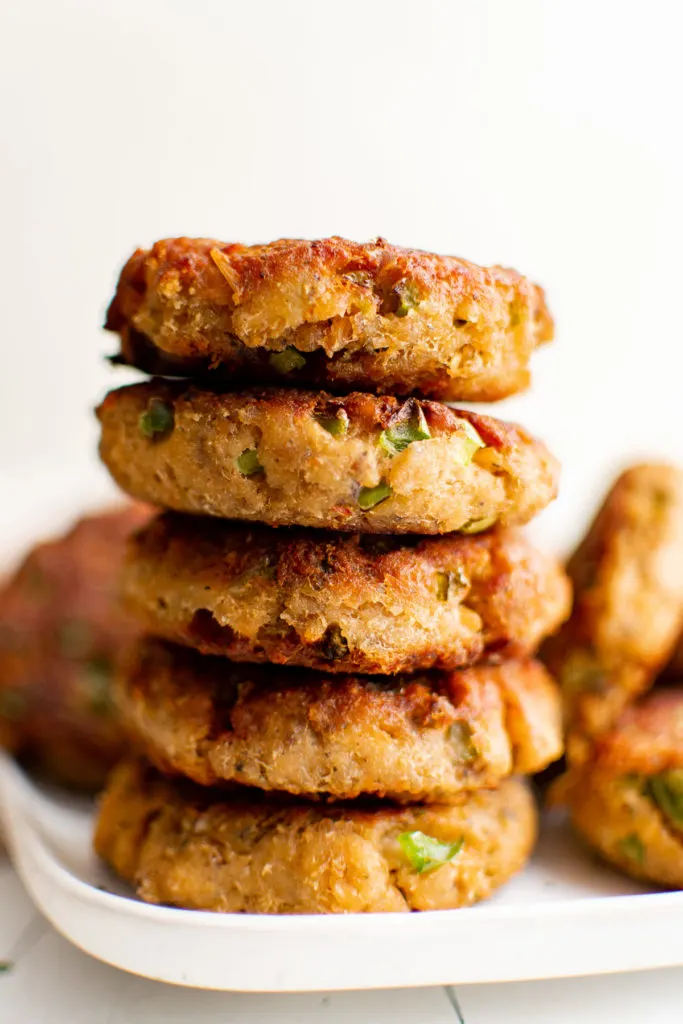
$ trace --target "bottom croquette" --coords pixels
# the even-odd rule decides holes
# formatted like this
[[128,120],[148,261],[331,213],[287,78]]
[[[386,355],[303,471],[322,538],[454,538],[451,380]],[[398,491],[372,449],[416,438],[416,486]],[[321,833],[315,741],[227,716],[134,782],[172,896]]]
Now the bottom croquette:
[[451,804],[398,808],[391,805],[318,805],[259,799],[247,791],[241,798],[164,778],[140,761],[126,761],[115,769],[101,802],[95,838],[96,851],[121,876],[133,884],[139,897],[146,902],[208,911],[286,914],[455,909],[485,899],[526,864],[536,837],[537,818],[534,800],[524,783],[512,778],[498,789],[478,792]]

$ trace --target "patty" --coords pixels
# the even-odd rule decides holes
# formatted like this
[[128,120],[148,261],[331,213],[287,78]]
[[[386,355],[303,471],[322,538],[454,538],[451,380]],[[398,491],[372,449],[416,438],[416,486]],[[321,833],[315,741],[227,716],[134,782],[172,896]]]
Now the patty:
[[299,665],[331,671],[387,674],[435,667],[450,669],[485,658],[502,658],[529,652],[568,615],[571,597],[568,580],[556,560],[540,552],[517,530],[495,530],[474,536],[417,537],[346,534],[290,528],[277,529],[168,513],[156,518],[133,538],[123,575],[123,591],[129,610],[148,633],[235,660]]
[[588,533],[569,562],[568,568],[576,596],[572,615],[558,634],[544,645],[542,656],[563,688],[570,739],[567,746],[570,758],[583,756],[586,740],[612,725],[625,705],[648,690],[670,657],[683,623],[683,470],[670,465],[642,465],[631,468],[616,480]]
[[97,789],[124,748],[124,737],[113,711],[110,688],[113,662],[119,650],[138,633],[133,620],[118,606],[118,578],[128,535],[148,519],[151,511],[141,506],[130,506],[80,520],[64,535],[35,547],[0,591],[0,744],[58,782],[83,789]]
[[609,862],[635,878],[646,879],[668,887],[683,888],[683,689],[654,691],[638,704],[626,709],[614,727],[594,742],[589,759],[569,776],[566,793],[574,825],[583,838]]
[[365,793],[401,801],[448,801],[464,790],[495,786],[512,773],[534,773],[562,754],[560,699],[556,685],[539,663],[527,660],[426,675],[381,677],[326,675],[316,671],[268,666],[238,666],[223,658],[201,655],[184,648],[149,639],[142,640],[116,679],[116,703],[126,728],[150,760],[163,772],[184,775],[206,786],[230,782],[301,795],[353,799]]
[[273,525],[300,525],[350,531],[394,533],[479,532],[495,524],[507,525],[527,522],[556,496],[558,464],[543,445],[517,426],[439,404],[359,394],[336,399],[326,394],[276,388],[239,393],[215,393],[184,383],[156,380],[109,392],[98,411],[102,429],[100,455],[119,485],[134,496],[177,511],[264,522]]
[[525,388],[529,381],[528,361],[536,347],[553,338],[553,326],[542,289],[512,270],[496,267],[485,269],[460,259],[394,247],[382,239],[363,245],[335,237],[319,241],[285,240],[258,246],[228,245],[213,240],[178,238],[158,242],[149,250],[137,250],[123,269],[105,326],[121,336],[121,361],[155,373],[194,376],[208,374],[233,382],[282,382],[405,395],[414,393],[445,400],[496,400]]
[[388,805],[319,805],[223,795],[188,783],[169,782],[140,762],[122,762],[111,777],[101,803],[95,837],[95,850],[116,872],[135,886],[138,896],[146,902],[221,912],[280,913],[334,913],[449,909],[467,906],[486,898],[526,864],[535,840],[538,820],[532,796],[522,781],[508,779],[496,790],[475,792],[457,803],[399,808]]

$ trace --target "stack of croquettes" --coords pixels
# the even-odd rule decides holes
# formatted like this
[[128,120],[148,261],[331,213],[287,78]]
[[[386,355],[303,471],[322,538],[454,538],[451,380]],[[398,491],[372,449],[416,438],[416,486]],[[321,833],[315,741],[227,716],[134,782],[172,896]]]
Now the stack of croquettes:
[[288,913],[419,910],[462,907],[487,897],[525,863],[535,842],[537,810],[523,776],[540,770],[561,754],[560,702],[553,682],[532,653],[569,613],[570,586],[558,562],[535,549],[518,529],[555,498],[559,465],[544,446],[519,426],[448,406],[450,400],[491,401],[527,386],[531,353],[553,335],[543,291],[516,272],[375,242],[284,240],[254,247],[181,237],[136,252],[124,267],[106,324],[122,341],[117,360],[159,376],[109,393],[99,410],[102,458],[119,485],[130,494],[165,509],[132,542],[124,573],[124,597],[145,635],[125,659],[115,687],[120,714],[140,756],[118,765],[101,800],[96,849],[147,901],[204,910]]

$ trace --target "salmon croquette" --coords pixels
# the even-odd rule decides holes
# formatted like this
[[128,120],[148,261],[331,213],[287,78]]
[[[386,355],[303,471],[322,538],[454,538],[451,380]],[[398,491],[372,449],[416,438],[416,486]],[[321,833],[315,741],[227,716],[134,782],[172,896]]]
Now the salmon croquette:
[[496,530],[473,536],[418,537],[347,534],[282,528],[278,529],[168,513],[156,518],[133,538],[123,574],[123,594],[130,612],[148,633],[234,660],[299,665],[335,672],[387,673],[463,666],[477,660],[530,652],[568,616],[571,586],[557,560],[538,551],[518,530]]
[[563,689],[569,734],[568,755],[581,758],[586,740],[612,725],[625,705],[647,691],[672,654],[683,620],[683,470],[665,464],[636,466],[623,474],[614,485],[588,533],[567,566],[575,591],[574,609],[566,625],[543,647],[542,656]]
[[189,650],[145,638],[122,667],[116,685],[116,702],[124,725],[145,755],[163,772],[185,775],[204,786],[230,782],[302,795],[352,799],[366,793],[402,801],[447,801],[465,790],[495,786],[512,773],[534,773],[559,757],[562,751],[560,703],[556,685],[538,662],[518,660],[447,673],[384,677],[328,675],[304,669],[236,665],[223,658],[201,655]]
[[113,711],[110,686],[114,660],[120,648],[138,633],[137,627],[118,605],[118,579],[128,534],[147,520],[151,511],[140,505],[83,518],[64,535],[34,548],[0,591],[0,744],[57,782],[85,790],[99,788],[108,770],[124,750],[124,736]]
[[610,863],[629,875],[668,887],[683,888],[683,689],[662,690],[651,693],[641,702],[625,710],[615,726],[595,742],[585,763],[570,773],[565,788],[573,823],[582,837]]
[[163,778],[140,762],[123,762],[112,774],[100,806],[95,838],[96,851],[119,875],[133,884],[139,897],[146,902],[207,911],[282,914],[372,912],[396,912],[461,908],[485,899],[525,865],[538,832],[535,803],[524,782],[507,779],[499,789],[478,791],[450,804],[404,807],[376,804],[318,805],[275,799],[257,799],[250,793],[239,797]]
[[416,393],[441,400],[491,401],[517,392],[529,385],[529,360],[537,346],[552,339],[553,325],[542,289],[514,271],[499,267],[483,268],[460,259],[392,246],[382,239],[363,245],[337,237],[316,241],[286,239],[262,246],[229,245],[206,239],[177,238],[158,242],[149,250],[137,250],[124,267],[104,325],[121,336],[120,360],[153,373],[195,376],[210,374],[231,382],[294,383],[343,391],[356,390],[404,395]]
[[278,388],[235,394],[201,390],[188,383],[155,380],[110,392],[98,410],[102,428],[100,454],[117,483],[133,496],[176,511],[284,525],[297,525],[355,532],[439,534],[454,531],[476,534],[493,526],[526,523],[556,496],[559,466],[543,444],[517,426],[436,403],[354,394],[338,399],[326,394]]

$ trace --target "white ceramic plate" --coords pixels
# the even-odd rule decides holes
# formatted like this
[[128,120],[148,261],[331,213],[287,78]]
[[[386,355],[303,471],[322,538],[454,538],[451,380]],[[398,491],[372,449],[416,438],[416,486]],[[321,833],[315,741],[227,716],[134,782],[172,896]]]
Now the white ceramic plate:
[[644,893],[639,887],[593,862],[571,837],[561,821],[548,821],[533,864],[490,902],[468,910],[424,913],[333,916],[285,916],[223,915],[155,907],[139,902],[98,863],[91,849],[92,809],[37,787],[7,758],[0,754],[0,815],[14,865],[37,906],[63,935],[94,957],[133,973],[181,985],[248,992],[285,992],[402,987],[546,978],[632,970],[674,965],[683,962],[683,893]]
[[[181,985],[248,992],[283,992],[383,988],[554,978],[671,966],[683,963],[683,893],[655,893],[608,870],[579,846],[561,819],[547,819],[532,864],[489,902],[468,910],[414,914],[284,917],[210,914],[155,907],[141,903],[99,864],[91,849],[92,807],[36,787],[10,760],[0,754],[0,819],[15,867],[37,906],[64,936],[95,957],[133,973]],[[0,512],[0,535],[6,557],[41,531],[61,525],[96,492],[101,499],[107,489],[55,474],[51,479],[23,480],[7,492],[26,497],[13,515],[6,504]]]

